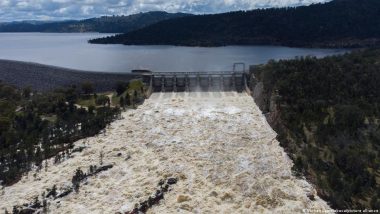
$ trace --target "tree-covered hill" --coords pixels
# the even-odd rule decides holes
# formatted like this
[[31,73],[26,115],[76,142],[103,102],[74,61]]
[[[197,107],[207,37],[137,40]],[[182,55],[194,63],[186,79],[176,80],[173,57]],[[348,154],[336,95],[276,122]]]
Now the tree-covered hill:
[[262,66],[254,67],[252,73],[256,78],[252,85],[255,90],[255,100],[262,110],[267,113],[269,121],[279,135],[279,140],[295,163],[295,170],[309,179],[318,187],[319,194],[330,202],[334,208],[380,209],[380,83],[380,50],[366,50],[340,56],[333,56],[322,59],[310,58],[302,58],[294,60],[274,61]]
[[376,0],[334,0],[328,3],[292,8],[276,8],[234,12],[211,15],[202,15],[185,17],[163,21],[139,30],[112,37],[91,40],[92,43],[119,43],[129,45],[159,45],[164,44],[194,46],[252,45],[263,44],[298,46],[339,47],[359,47],[380,45],[380,1]]
[[127,16],[106,16],[98,18],[94,18],[77,21],[76,20],[56,22],[22,22],[0,23],[0,32],[89,32],[112,33],[123,33],[139,29],[158,22],[169,19],[187,16],[191,14],[177,13],[169,13],[156,11],[154,12],[141,13]]

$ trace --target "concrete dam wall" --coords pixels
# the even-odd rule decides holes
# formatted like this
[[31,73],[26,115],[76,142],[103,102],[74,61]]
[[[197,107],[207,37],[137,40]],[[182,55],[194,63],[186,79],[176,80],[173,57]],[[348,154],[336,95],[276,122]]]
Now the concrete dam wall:
[[162,73],[153,72],[144,74],[144,80],[150,87],[153,92],[191,92],[208,91],[212,92],[219,91],[235,91],[240,93],[246,90],[246,84],[247,74],[243,72],[168,72]]

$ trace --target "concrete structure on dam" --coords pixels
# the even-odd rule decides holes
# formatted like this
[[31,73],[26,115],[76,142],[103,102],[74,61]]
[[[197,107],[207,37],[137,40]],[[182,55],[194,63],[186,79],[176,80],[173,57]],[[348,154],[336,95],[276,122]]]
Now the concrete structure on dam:
[[[248,89],[247,84],[247,80],[248,74],[245,70],[245,65],[242,63],[235,63],[232,71],[211,71],[189,72],[162,72],[140,71],[135,71],[135,73],[140,73],[143,77],[144,82],[149,86],[149,90],[150,94],[156,92],[192,92],[207,91],[211,92],[220,91],[235,91],[240,93]],[[239,65],[244,69],[241,70],[236,70]]]
[[242,92],[244,89],[245,73],[226,72],[211,73],[207,72],[186,72],[182,73],[178,72],[176,73],[152,73],[152,82],[151,87],[153,88],[153,92],[183,92],[206,91],[233,91]]

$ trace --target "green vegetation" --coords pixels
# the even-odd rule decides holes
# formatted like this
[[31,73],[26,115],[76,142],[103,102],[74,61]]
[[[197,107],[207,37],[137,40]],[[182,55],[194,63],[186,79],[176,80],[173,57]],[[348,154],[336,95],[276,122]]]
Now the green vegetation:
[[334,56],[321,59],[307,57],[294,60],[273,61],[268,64],[252,68],[252,72],[260,83],[264,85],[263,94],[255,94],[257,102],[262,110],[268,113],[268,120],[279,135],[279,140],[295,163],[294,168],[298,174],[302,174],[318,186],[319,195],[331,202],[334,208],[355,208],[360,209],[369,208],[378,209],[380,205],[380,83],[380,50],[363,50],[340,56]]
[[93,83],[89,82],[83,82],[81,88],[82,86],[82,90],[84,94],[88,95],[94,92],[94,87]]
[[[3,185],[11,185],[19,180],[23,174],[35,167],[39,170],[43,167],[43,161],[54,156],[57,164],[60,160],[72,151],[73,144],[76,140],[98,134],[108,124],[120,116],[119,103],[115,103],[111,105],[110,94],[93,94],[93,84],[89,82],[81,84],[81,88],[73,87],[56,90],[48,93],[32,93],[30,88],[20,90],[2,83],[0,83],[0,179]],[[136,80],[129,83],[125,93],[129,95],[129,91],[133,95],[129,100],[131,102],[125,102],[123,107],[130,105],[134,107],[145,98],[144,91],[137,92],[135,89],[139,85],[143,90],[143,82]]]
[[190,16],[162,21],[144,28],[124,34],[111,37],[91,40],[92,43],[116,43],[130,45],[167,45],[206,46],[243,45],[258,45],[267,44],[293,46],[346,47],[359,47],[380,45],[380,0],[335,0],[327,3],[293,8],[278,8],[233,12],[221,14]]
[[118,96],[122,95],[126,90],[128,86],[128,83],[124,82],[118,82],[115,87],[115,88],[117,95]]
[[115,92],[107,92],[90,94],[87,90],[83,89],[90,86],[94,84],[85,81],[82,85],[82,90],[83,94],[80,95],[76,103],[79,106],[87,108],[92,107],[99,107],[107,105],[114,106],[123,107],[133,106],[131,98],[134,97],[135,105],[141,103],[146,97],[145,90],[145,86],[141,80],[133,79],[127,82],[120,81],[116,82],[114,89],[115,89]]
[[42,168],[42,164],[43,160],[54,156],[61,152],[72,148],[72,143],[78,139],[90,136],[95,135],[109,123],[118,117],[120,112],[118,108],[101,107],[91,111],[87,111],[83,108],[76,107],[75,104],[80,94],[75,87],[58,90],[54,92],[43,94],[36,93],[32,94],[26,90],[19,90],[4,84],[0,84],[0,179],[4,185],[11,185],[19,180],[23,173],[26,173],[35,166],[39,169]]
[[98,18],[94,18],[77,21],[76,20],[55,22],[36,22],[32,23],[28,22],[22,22],[0,23],[0,32],[90,32],[113,33],[123,33],[133,31],[157,22],[169,19],[187,16],[191,14],[177,13],[169,13],[157,11],[155,12],[140,13],[136,14],[127,16],[105,16]]
[[132,80],[128,82],[130,83],[122,82],[118,82],[115,87],[116,92],[117,93],[113,95],[112,99],[112,103],[122,108],[130,107],[135,108],[137,104],[139,104],[143,102],[146,97],[146,89],[143,82],[139,80]]

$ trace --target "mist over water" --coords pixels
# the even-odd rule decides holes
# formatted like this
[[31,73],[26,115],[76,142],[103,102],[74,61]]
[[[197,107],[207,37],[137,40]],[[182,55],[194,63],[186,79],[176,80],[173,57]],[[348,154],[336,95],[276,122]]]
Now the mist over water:
[[271,59],[289,59],[298,56],[305,56],[310,55],[318,57],[343,53],[348,50],[336,49],[321,49],[293,48],[274,46],[232,46],[211,48],[164,46],[135,46],[113,45],[102,45],[88,44],[87,41],[92,38],[106,36],[109,34],[89,33],[0,33],[0,59],[6,59],[33,62],[75,69],[93,71],[116,72],[129,72],[134,69],[149,69],[153,71],[168,72],[205,71],[225,71],[232,70],[233,63],[238,62],[243,62],[247,65],[261,64],[266,62]]

